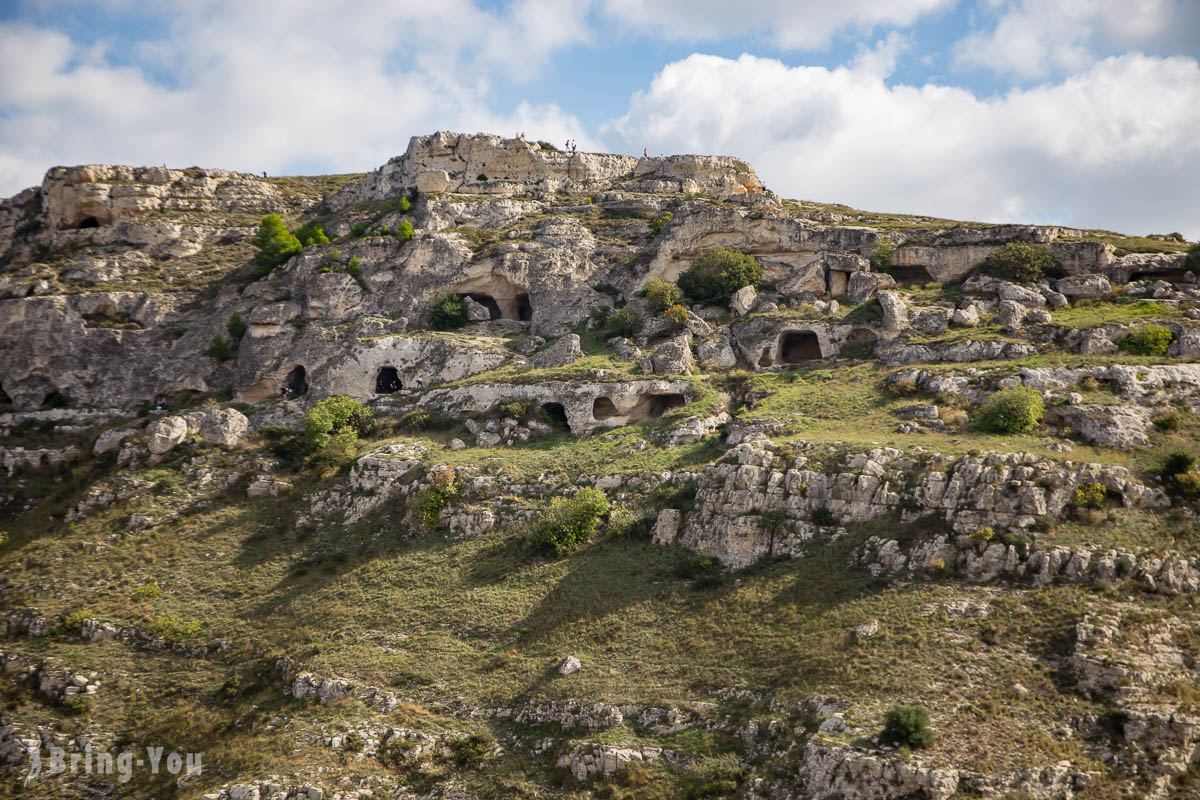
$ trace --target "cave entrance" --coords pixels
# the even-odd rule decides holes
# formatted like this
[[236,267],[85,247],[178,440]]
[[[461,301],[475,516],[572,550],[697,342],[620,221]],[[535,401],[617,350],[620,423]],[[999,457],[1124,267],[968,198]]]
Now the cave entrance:
[[887,273],[892,277],[900,284],[922,284],[937,280],[926,266],[892,266],[887,269]]
[[100,222],[95,216],[88,216],[83,219],[75,226],[77,229],[98,228],[100,227]]
[[64,392],[55,389],[44,397],[40,407],[42,410],[66,408],[70,406],[70,399]]
[[1140,281],[1144,280],[1151,281],[1163,280],[1172,283],[1178,283],[1183,282],[1184,277],[1188,270],[1184,268],[1174,268],[1150,272],[1146,271],[1133,273],[1130,275],[1129,282]]
[[628,422],[634,422],[649,419],[655,419],[675,409],[686,405],[686,399],[682,393],[663,393],[642,396],[628,415]]
[[758,367],[769,367],[773,365],[773,360],[771,352],[771,346],[763,347],[763,351],[758,361]]
[[503,316],[499,305],[491,295],[481,293],[468,292],[461,296],[467,297],[488,309],[490,320],[501,319]]
[[12,399],[4,389],[2,385],[0,385],[0,408],[10,408],[13,404]]
[[517,312],[517,319],[521,321],[531,321],[533,316],[533,308],[527,293],[522,293],[516,298]]
[[569,424],[564,404],[556,402],[543,403],[541,407],[551,425],[558,429],[569,430]]
[[783,363],[797,363],[805,361],[822,359],[822,354],[818,337],[811,330],[785,333],[780,344],[780,358]]
[[594,400],[592,413],[594,418],[598,420],[608,419],[617,416],[618,412],[616,406],[610,398],[601,396]]
[[391,394],[403,388],[400,377],[396,368],[388,366],[380,368],[376,378],[375,389],[375,394]]
[[306,369],[302,366],[295,366],[288,374],[283,384],[284,388],[289,389],[292,396],[298,396],[306,394],[309,388],[309,384],[306,377]]

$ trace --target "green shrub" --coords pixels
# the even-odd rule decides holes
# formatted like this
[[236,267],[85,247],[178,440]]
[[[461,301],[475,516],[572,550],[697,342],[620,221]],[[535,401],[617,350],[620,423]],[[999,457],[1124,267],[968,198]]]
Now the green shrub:
[[88,713],[94,708],[94,697],[86,694],[77,694],[73,696],[65,698],[59,703],[59,707],[65,714],[73,716],[80,716]]
[[524,422],[537,415],[540,409],[538,402],[531,399],[513,399],[501,403],[496,406],[497,415],[501,417],[510,417],[520,422]]
[[464,298],[450,289],[442,289],[435,294],[431,302],[431,326],[437,330],[450,330],[462,327],[468,322],[467,315],[467,306]]
[[294,235],[301,245],[304,248],[317,244],[326,244],[330,241],[328,237],[325,233],[322,226],[311,223],[302,226],[295,231]]
[[198,639],[205,635],[208,626],[202,622],[191,620],[187,620],[171,615],[160,615],[147,622],[145,626],[146,630],[152,634],[171,642],[179,642]]
[[1151,420],[1157,430],[1165,432],[1172,432],[1180,430],[1183,426],[1184,422],[1184,415],[1179,412],[1171,411],[1155,417]]
[[658,236],[661,232],[664,226],[670,223],[673,217],[672,213],[668,211],[656,216],[650,223],[651,232],[653,236]]
[[452,467],[429,473],[431,484],[419,492],[414,501],[414,512],[419,521],[426,529],[433,530],[440,524],[440,512],[460,496],[461,488],[457,480],[456,473]]
[[734,293],[746,285],[757,286],[762,279],[762,271],[758,261],[749,255],[726,247],[714,247],[702,253],[678,279],[678,286],[686,296],[696,301],[718,305],[726,305]]
[[356,256],[352,256],[342,267],[342,271],[350,275],[357,280],[361,280],[361,265],[359,260]]
[[467,737],[456,740],[452,745],[455,763],[460,767],[467,767],[485,760],[495,747],[495,739],[488,731],[470,733]]
[[1200,471],[1194,470],[1179,473],[1173,477],[1173,485],[1175,493],[1182,497],[1191,499],[1192,498],[1200,497]]
[[1182,451],[1175,451],[1169,455],[1160,473],[1161,477],[1169,492],[1184,497],[1191,497],[1200,496],[1200,473],[1195,468],[1196,458],[1189,453]]
[[990,542],[995,536],[995,529],[989,526],[985,526],[977,529],[971,532],[968,537],[969,541],[976,545]]
[[997,392],[983,404],[975,418],[975,426],[985,432],[1001,434],[1027,433],[1033,431],[1040,422],[1044,411],[1044,405],[1041,393],[1035,389],[1028,387],[1011,387]]
[[281,218],[275,214],[269,214],[263,217],[252,243],[257,249],[254,259],[257,276],[262,277],[270,273],[273,268],[283,263],[304,248],[296,236],[288,231]]
[[914,749],[930,747],[934,742],[936,737],[931,727],[927,711],[922,706],[904,706],[898,705],[893,707],[886,713],[884,728],[880,736],[881,742],[895,746],[904,746]]
[[412,204],[408,197],[401,197],[401,198],[398,204],[398,210],[402,213],[407,213],[412,209]]
[[413,238],[414,230],[410,221],[406,220],[402,220],[396,231],[395,235],[398,240],[403,243]]
[[668,308],[663,312],[668,321],[676,328],[679,329],[686,327],[689,319],[689,314],[687,310],[684,306],[678,304]]
[[870,261],[873,271],[878,272],[886,272],[891,266],[893,254],[893,248],[890,241],[885,239],[880,241],[875,251],[870,257]]
[[683,296],[678,286],[672,282],[657,278],[652,278],[646,283],[643,293],[650,310],[656,313],[664,311],[668,308],[681,303]]
[[2,548],[9,543],[10,539],[8,532],[0,529],[0,548]]
[[230,317],[227,323],[227,331],[233,341],[237,342],[241,340],[247,331],[247,325],[240,313],[235,311]]
[[678,561],[674,573],[680,579],[693,581],[693,588],[700,590],[717,588],[725,582],[726,574],[719,559],[706,556],[689,556]]
[[811,521],[816,525],[824,527],[834,526],[838,524],[838,519],[831,510],[826,507],[814,508],[811,514]]
[[594,534],[600,519],[609,509],[608,499],[601,490],[593,488],[583,488],[570,498],[553,498],[547,510],[532,525],[528,535],[529,542],[536,549],[547,554],[562,555],[576,548]]
[[163,592],[156,582],[150,582],[142,585],[138,587],[131,593],[130,598],[135,602],[140,602],[152,600],[162,595]]
[[454,419],[424,407],[419,407],[402,416],[399,422],[399,427],[403,430],[411,432],[418,432],[438,430],[445,430],[453,427],[458,423]]
[[1009,242],[992,251],[979,265],[980,272],[1001,279],[1018,282],[1034,282],[1048,276],[1056,276],[1061,274],[1061,264],[1049,248],[1041,244],[1021,242]]
[[358,436],[368,434],[373,421],[373,411],[345,395],[334,395],[319,402],[304,415],[304,447],[309,455],[320,457],[332,462],[343,462],[353,455]]
[[1117,341],[1117,345],[1124,351],[1132,354],[1161,356],[1166,354],[1173,337],[1169,329],[1161,325],[1147,324],[1139,327],[1131,331]]
[[642,319],[633,308],[626,306],[615,310],[608,315],[605,325],[608,335],[612,336],[633,337],[642,329],[643,323]]
[[1195,273],[1200,274],[1200,241],[1188,247],[1185,263],[1185,268]]
[[360,223],[354,225],[352,229],[352,236],[357,237],[361,237],[365,235],[367,230],[365,224]]
[[1086,483],[1076,487],[1073,500],[1073,506],[1080,508],[1089,508],[1098,509],[1103,507],[1106,499],[1106,487],[1100,483]]
[[220,363],[222,363],[233,358],[233,352],[228,344],[222,335],[218,333],[214,336],[206,353]]

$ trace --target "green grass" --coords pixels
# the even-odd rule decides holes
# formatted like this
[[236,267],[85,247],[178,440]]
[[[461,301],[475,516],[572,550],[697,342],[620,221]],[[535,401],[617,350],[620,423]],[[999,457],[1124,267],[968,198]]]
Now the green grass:
[[1102,300],[1097,301],[1077,300],[1070,307],[1055,310],[1051,312],[1053,324],[1073,328],[1083,328],[1109,324],[1127,324],[1150,321],[1175,320],[1183,317],[1181,309],[1176,306],[1166,305],[1149,300],[1136,300],[1129,302]]

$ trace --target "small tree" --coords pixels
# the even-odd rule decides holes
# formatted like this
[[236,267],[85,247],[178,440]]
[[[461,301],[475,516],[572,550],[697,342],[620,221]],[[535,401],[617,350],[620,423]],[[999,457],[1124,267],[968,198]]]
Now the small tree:
[[1050,249],[1044,245],[1024,242],[1009,242],[992,251],[980,264],[979,268],[982,273],[1006,280],[1020,282],[1035,282],[1047,276],[1055,276],[1061,272],[1061,264]]
[[283,263],[304,248],[295,235],[289,232],[278,215],[270,214],[262,218],[258,231],[252,241],[257,250],[254,260],[257,267],[257,274],[262,277],[270,273],[273,268]]
[[451,330],[462,327],[468,322],[466,301],[462,296],[450,289],[442,289],[435,294],[431,302],[431,326],[437,330]]
[[414,231],[412,224],[407,220],[402,220],[396,231],[396,238],[402,243],[407,241],[413,237]]
[[206,353],[220,363],[230,360],[234,355],[230,347],[221,334],[215,334]]
[[1200,241],[1189,246],[1185,262],[1185,268],[1196,273],[1200,273]]
[[644,295],[651,312],[661,312],[675,305],[680,304],[683,298],[682,293],[675,283],[658,278],[652,278],[647,283],[644,289]]
[[758,286],[762,277],[762,271],[758,261],[749,255],[727,247],[714,247],[701,254],[679,278],[678,285],[685,295],[696,301],[725,306],[735,292],[745,286]]
[[886,239],[881,239],[876,249],[869,259],[873,270],[877,272],[886,272],[891,266],[893,254],[893,248],[891,242]]
[[401,198],[398,204],[398,210],[402,213],[407,213],[411,210],[412,204],[408,197],[401,197]]
[[315,244],[326,244],[330,241],[328,237],[325,233],[322,226],[313,223],[309,223],[302,226],[295,231],[295,235],[302,247],[308,247]]
[[1131,331],[1117,341],[1118,347],[1128,353],[1139,355],[1149,355],[1160,356],[1166,354],[1173,338],[1171,331],[1162,325],[1147,324]]
[[1039,423],[1044,412],[1044,405],[1041,393],[1035,389],[1028,387],[1011,387],[997,392],[985,402],[976,417],[975,424],[982,431],[1000,434],[1027,433],[1033,431]]
[[650,224],[652,236],[658,236],[661,232],[664,226],[670,223],[673,217],[672,213],[668,211],[655,217]]
[[895,746],[905,746],[913,749],[930,747],[937,737],[931,727],[927,711],[922,706],[906,706],[898,705],[893,707],[885,714],[885,725],[880,737],[881,742]]
[[321,401],[306,413],[304,420],[304,439],[305,449],[309,455],[333,462],[343,462],[352,456],[358,437],[369,432],[373,419],[373,411],[345,395],[335,395]]
[[227,331],[234,342],[241,341],[247,330],[247,325],[240,313],[235,311],[230,317],[227,324]]
[[608,334],[612,336],[633,337],[642,329],[643,320],[633,308],[626,306],[615,310],[609,314],[605,323]]

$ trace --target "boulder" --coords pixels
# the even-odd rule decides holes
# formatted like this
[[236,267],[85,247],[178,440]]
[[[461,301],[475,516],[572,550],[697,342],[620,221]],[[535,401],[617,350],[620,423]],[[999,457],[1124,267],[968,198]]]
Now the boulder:
[[581,662],[576,656],[571,655],[562,660],[558,668],[558,673],[562,676],[568,676],[573,674],[581,669]]
[[466,307],[468,321],[475,322],[488,321],[491,317],[490,311],[486,307],[467,296],[464,300]]
[[748,313],[754,308],[758,301],[758,296],[757,292],[753,286],[745,286],[734,293],[730,301],[730,306],[738,315],[743,316]]
[[1070,276],[1058,280],[1056,284],[1057,291],[1067,297],[1103,297],[1109,295],[1112,290],[1110,282],[1104,275],[1091,274]]
[[955,327],[968,328],[972,328],[977,326],[979,322],[979,315],[976,307],[973,303],[963,308],[955,309],[952,315],[951,322]]
[[116,450],[124,439],[131,435],[134,432],[126,427],[121,429],[111,429],[103,431],[97,438],[92,451],[94,455],[98,456]]
[[202,440],[207,444],[225,447],[232,447],[239,443],[249,429],[249,420],[240,412],[234,409],[211,409],[204,412],[199,421],[198,432]]
[[646,371],[658,375],[687,375],[693,372],[695,364],[692,355],[690,345],[686,338],[681,337],[663,343],[656,348],[648,359],[643,360],[643,367]]
[[1003,282],[997,286],[997,295],[1003,301],[1013,301],[1030,308],[1046,306],[1046,298],[1039,292],[1013,283]]
[[572,363],[582,357],[583,353],[580,344],[580,337],[576,334],[572,333],[559,338],[551,347],[535,356],[531,361],[535,367],[544,369],[564,366]]
[[737,356],[727,339],[721,338],[715,340],[702,342],[698,345],[697,352],[701,365],[707,369],[720,368],[730,368],[737,365]]
[[997,315],[997,323],[1008,331],[1013,333],[1018,332],[1022,329],[1022,324],[1027,311],[1025,306],[1015,300],[1003,300],[998,304]]
[[174,416],[160,420],[151,428],[148,446],[151,453],[155,455],[162,455],[170,451],[183,442],[188,435],[188,424],[182,417]]
[[896,286],[896,282],[893,277],[884,273],[878,273],[863,271],[855,271],[849,277],[846,290],[846,298],[852,304],[857,305],[865,302],[875,295],[880,289],[889,289]]
[[886,332],[899,332],[908,326],[909,319],[907,306],[904,300],[898,293],[891,291],[880,291],[877,296],[882,312],[882,326]]

